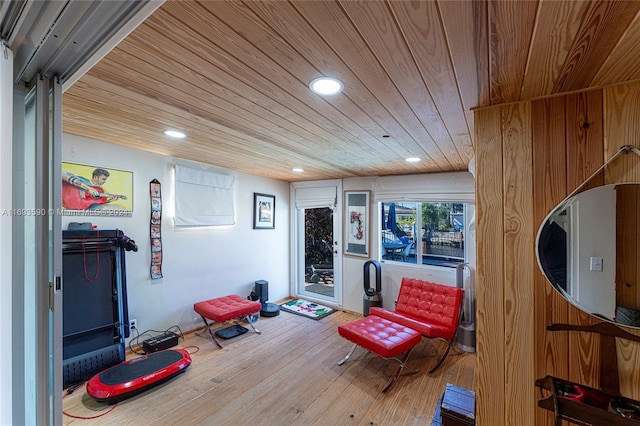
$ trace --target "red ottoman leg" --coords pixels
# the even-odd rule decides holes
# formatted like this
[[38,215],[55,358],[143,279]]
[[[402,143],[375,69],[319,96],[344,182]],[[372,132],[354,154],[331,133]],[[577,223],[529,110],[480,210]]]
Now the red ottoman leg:
[[[200,315],[202,319],[205,324],[205,328],[211,338],[216,345],[221,349],[223,348],[219,341],[215,338],[214,334],[211,329],[211,325],[214,323],[209,324],[204,316]],[[198,333],[195,334],[201,336],[202,334],[201,335],[202,332]]]
[[337,364],[337,365],[341,365],[345,362],[351,357],[355,350],[358,345],[354,343],[352,347],[345,357],[340,360]]
[[[396,370],[385,387],[382,391],[382,393],[385,393],[391,389],[401,374],[411,353],[413,348],[405,353],[401,359],[395,358],[399,363],[399,364]],[[414,369],[408,374],[415,374],[419,372],[419,369]]]

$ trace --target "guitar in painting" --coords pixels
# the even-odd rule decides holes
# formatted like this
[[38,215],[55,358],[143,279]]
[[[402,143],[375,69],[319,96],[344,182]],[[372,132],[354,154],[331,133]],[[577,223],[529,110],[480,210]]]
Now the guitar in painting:
[[[63,173],[62,178],[62,204],[64,208],[74,210],[94,210],[106,208],[105,204],[118,199],[127,199],[125,195],[106,193],[102,187],[105,183],[110,174],[106,169],[97,168],[93,171],[91,180],[81,176],[77,176],[70,173]],[[113,208],[111,205],[107,207]]]

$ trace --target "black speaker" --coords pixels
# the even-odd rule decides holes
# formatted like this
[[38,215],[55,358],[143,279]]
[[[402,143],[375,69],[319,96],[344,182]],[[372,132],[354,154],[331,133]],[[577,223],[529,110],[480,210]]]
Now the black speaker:
[[259,281],[255,281],[255,288],[254,290],[258,297],[258,300],[263,304],[267,302],[268,298],[268,281],[264,280],[257,280]]
[[255,281],[254,292],[258,298],[262,305],[261,316],[266,317],[271,317],[276,316],[280,313],[280,308],[278,305],[271,303],[267,303],[268,297],[268,281],[264,280]]

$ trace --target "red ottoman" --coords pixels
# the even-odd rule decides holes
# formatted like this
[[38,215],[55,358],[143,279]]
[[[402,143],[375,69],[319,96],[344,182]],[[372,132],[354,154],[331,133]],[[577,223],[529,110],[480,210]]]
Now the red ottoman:
[[[257,301],[251,301],[235,294],[216,298],[200,302],[194,304],[194,311],[200,315],[205,323],[205,327],[213,341],[222,349],[222,346],[215,337],[210,327],[216,322],[224,322],[230,320],[250,316],[248,315],[259,313],[262,307],[261,303]],[[256,333],[261,334],[261,332],[254,327],[251,320],[247,319],[252,328]],[[207,323],[208,318],[213,323]]]
[[[394,385],[406,364],[411,351],[421,340],[421,334],[412,329],[374,315],[369,316],[339,326],[338,331],[341,336],[354,343],[348,354],[337,363],[341,365],[348,360],[358,345],[384,358],[391,358],[399,362],[398,368],[382,392],[386,392]],[[401,359],[397,357],[404,353]],[[419,370],[413,370],[412,374]]]

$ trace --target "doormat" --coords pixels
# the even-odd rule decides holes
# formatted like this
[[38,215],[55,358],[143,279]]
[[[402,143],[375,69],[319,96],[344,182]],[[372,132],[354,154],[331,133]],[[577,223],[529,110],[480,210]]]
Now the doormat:
[[318,320],[329,315],[335,311],[334,309],[315,303],[300,299],[295,299],[280,305],[281,309],[288,312],[304,316],[316,320]]

